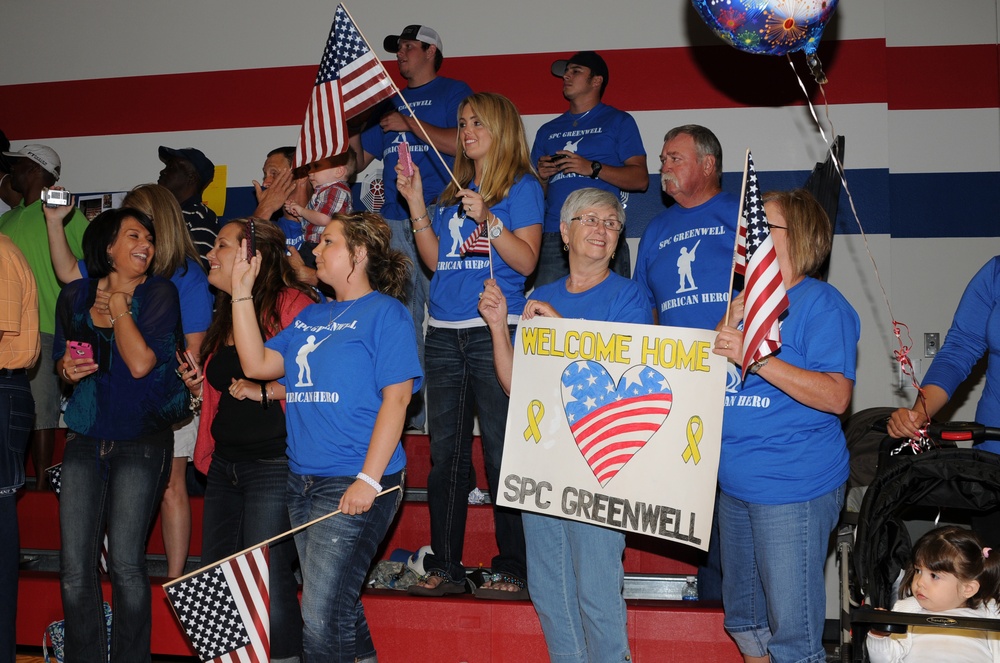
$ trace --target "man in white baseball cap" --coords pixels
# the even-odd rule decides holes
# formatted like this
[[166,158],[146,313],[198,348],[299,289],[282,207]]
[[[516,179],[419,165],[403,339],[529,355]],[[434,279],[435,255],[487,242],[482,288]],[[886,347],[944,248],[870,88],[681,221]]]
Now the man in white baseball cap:
[[[52,360],[55,325],[55,308],[61,285],[53,270],[41,195],[42,189],[53,186],[61,174],[61,160],[53,149],[45,145],[29,144],[14,152],[2,152],[11,162],[11,188],[23,197],[21,203],[0,217],[0,232],[8,236],[24,255],[36,279],[38,299],[41,352],[39,361],[29,373],[31,391],[36,404],[34,430],[30,445],[31,456],[36,472],[36,489],[47,488],[47,479],[43,469],[51,465],[55,430],[58,426],[60,391]],[[76,209],[63,221],[63,230],[73,253],[78,259],[83,257],[82,237],[88,222],[83,213]]]
[[61,172],[61,161],[57,153],[51,148],[47,146],[38,144],[30,144],[23,147],[18,152],[3,152],[3,156],[11,158],[24,158],[29,159],[37,164],[54,178],[51,182],[44,186],[50,186],[55,183],[59,179]]

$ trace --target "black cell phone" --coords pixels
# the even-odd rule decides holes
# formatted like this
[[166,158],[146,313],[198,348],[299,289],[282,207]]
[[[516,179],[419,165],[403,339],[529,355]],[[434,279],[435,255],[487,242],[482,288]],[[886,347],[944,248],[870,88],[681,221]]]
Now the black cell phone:
[[564,154],[554,154],[549,157],[551,161],[555,162],[564,159],[568,157],[570,155]]
[[250,261],[255,256],[256,250],[255,225],[254,219],[250,219],[247,224],[247,228],[246,232],[247,236],[247,260]]

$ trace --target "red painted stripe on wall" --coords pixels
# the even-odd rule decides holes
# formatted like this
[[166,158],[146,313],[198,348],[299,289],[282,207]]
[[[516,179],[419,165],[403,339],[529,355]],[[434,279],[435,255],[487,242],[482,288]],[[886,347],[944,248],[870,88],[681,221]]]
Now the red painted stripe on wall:
[[[12,140],[40,137],[67,137],[292,125],[301,124],[317,66],[305,66],[206,72],[0,86],[0,98],[14,100],[3,108],[0,124]],[[802,103],[801,92],[785,57],[750,55],[722,45],[689,48],[629,49],[604,52],[611,74],[605,102],[628,111],[787,106]],[[1000,106],[997,45],[886,48],[884,39],[823,42],[819,52],[830,81],[825,90],[832,104],[885,103],[892,109],[987,108]],[[557,82],[548,71],[553,57],[551,53],[446,58],[441,74],[467,81],[473,89],[498,91],[509,96],[524,114],[555,114],[566,110]],[[816,91],[799,52],[791,57],[812,91]],[[388,70],[399,81],[395,65],[389,61]]]
[[939,109],[991,108],[1000,106],[1000,71],[998,67],[1000,48],[997,44],[941,46],[937,47],[895,47],[887,49],[887,81],[889,106],[890,110],[905,109]]

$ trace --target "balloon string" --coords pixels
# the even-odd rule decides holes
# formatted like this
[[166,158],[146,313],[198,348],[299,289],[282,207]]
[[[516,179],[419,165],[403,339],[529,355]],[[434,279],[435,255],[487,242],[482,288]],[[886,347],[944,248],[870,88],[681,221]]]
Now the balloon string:
[[[898,362],[903,374],[909,376],[913,387],[917,389],[920,400],[924,402],[924,394],[917,381],[909,355],[913,342],[906,325],[896,320],[875,259],[869,245],[868,238],[860,220],[852,194],[850,190],[839,154],[834,148],[836,135],[829,111],[830,106],[823,84],[817,83],[824,101],[825,116],[832,132],[833,140],[827,137],[805,85],[789,53],[785,55],[804,94],[811,115],[827,147],[847,197],[855,220],[864,243],[866,252],[872,264],[875,276],[893,327],[893,333],[899,344],[899,348],[893,351],[893,357]],[[901,327],[907,330],[908,343],[903,341]]]

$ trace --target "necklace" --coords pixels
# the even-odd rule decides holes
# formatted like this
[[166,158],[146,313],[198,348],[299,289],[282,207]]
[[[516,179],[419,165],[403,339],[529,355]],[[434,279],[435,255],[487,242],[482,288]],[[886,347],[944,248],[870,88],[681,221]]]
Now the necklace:
[[578,126],[579,121],[581,121],[594,109],[592,108],[591,108],[580,116],[574,119],[572,123],[573,128],[574,127]]
[[353,306],[364,298],[374,290],[370,290],[351,302],[350,304],[334,317],[333,316],[333,308],[335,308],[336,304],[331,308],[331,319],[329,324],[332,328],[332,326],[338,319],[349,311]]

